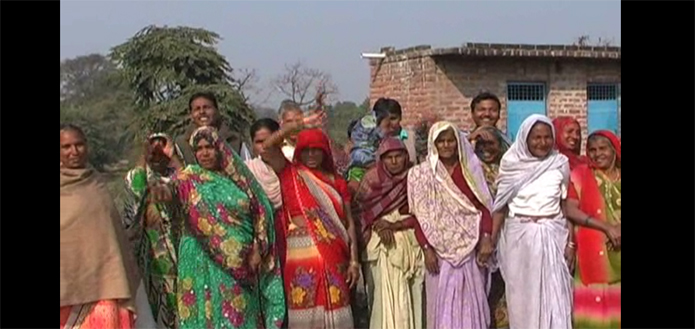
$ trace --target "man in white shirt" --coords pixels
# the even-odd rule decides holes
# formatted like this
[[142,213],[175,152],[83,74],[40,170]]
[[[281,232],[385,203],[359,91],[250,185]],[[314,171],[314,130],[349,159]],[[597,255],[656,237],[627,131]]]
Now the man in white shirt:
[[[300,106],[296,102],[289,100],[284,100],[281,104],[279,110],[279,119],[281,127],[287,124],[293,124],[291,123],[301,122],[303,119],[303,111]],[[286,139],[283,143],[281,149],[286,158],[290,161],[292,161],[294,153],[296,142],[297,134],[293,134]]]

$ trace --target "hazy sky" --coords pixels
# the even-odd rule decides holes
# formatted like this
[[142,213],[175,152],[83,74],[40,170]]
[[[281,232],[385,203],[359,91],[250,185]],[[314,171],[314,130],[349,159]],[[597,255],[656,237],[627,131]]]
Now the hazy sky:
[[[620,1],[343,1],[89,1],[63,1],[61,3],[61,60],[90,53],[107,53],[111,47],[125,41],[144,26],[152,24],[159,25],[201,27],[219,33],[223,39],[219,45],[219,50],[235,68],[255,68],[262,79],[261,84],[265,86],[269,80],[282,72],[285,64],[301,60],[308,66],[329,72],[340,89],[340,99],[360,102],[368,95],[369,71],[367,61],[360,58],[360,52],[375,52],[385,45],[400,48],[426,44],[436,47],[451,47],[467,42],[571,44],[578,35],[611,38],[620,45],[621,23]],[[274,108],[282,97],[276,94],[265,104]]]

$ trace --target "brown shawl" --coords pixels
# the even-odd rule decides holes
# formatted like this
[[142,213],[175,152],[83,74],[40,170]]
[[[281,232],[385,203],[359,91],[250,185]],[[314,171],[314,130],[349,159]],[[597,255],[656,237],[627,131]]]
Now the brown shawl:
[[407,204],[407,176],[408,172],[407,168],[401,173],[397,175],[393,175],[389,173],[381,159],[383,155],[391,151],[401,150],[407,151],[406,147],[400,139],[393,137],[388,137],[382,141],[377,151],[377,161],[376,166],[367,172],[361,182],[360,187],[355,196],[356,203],[360,205],[361,221],[361,227],[363,231],[369,229],[374,221],[380,216],[386,214]]
[[78,305],[103,300],[121,299],[123,306],[134,312],[134,299],[139,279],[137,268],[126,238],[119,214],[106,187],[105,182],[101,175],[91,168],[85,169],[70,169],[60,168],[60,307]]

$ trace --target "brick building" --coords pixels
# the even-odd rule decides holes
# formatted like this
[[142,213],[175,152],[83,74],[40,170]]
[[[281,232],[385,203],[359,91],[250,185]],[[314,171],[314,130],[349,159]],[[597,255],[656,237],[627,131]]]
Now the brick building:
[[397,98],[404,110],[403,126],[413,126],[424,114],[435,114],[466,129],[471,128],[470,111],[470,102],[480,91],[489,91],[501,98],[502,106],[499,127],[513,138],[521,122],[532,113],[545,114],[552,118],[562,115],[574,116],[581,122],[586,139],[587,132],[607,128],[620,134],[621,47],[585,47],[561,45],[520,45],[467,43],[461,47],[435,49],[428,46],[420,46],[399,50],[389,47],[380,49],[386,58],[370,59],[370,100],[372,105],[379,97]]

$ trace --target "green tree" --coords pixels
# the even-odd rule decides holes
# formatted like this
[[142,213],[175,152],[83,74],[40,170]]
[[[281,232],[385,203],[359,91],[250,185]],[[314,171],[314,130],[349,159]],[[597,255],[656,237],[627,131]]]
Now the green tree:
[[241,84],[233,78],[231,66],[215,47],[220,39],[219,34],[199,28],[183,27],[167,27],[147,26],[124,43],[112,48],[110,56],[121,70],[124,77],[133,93],[136,109],[136,115],[140,123],[139,127],[142,133],[153,131],[163,131],[175,134],[182,133],[189,123],[188,106],[188,98],[194,93],[200,91],[211,91],[217,96],[220,113],[231,129],[244,132],[255,117],[253,110],[249,107],[241,90]]
[[132,119],[132,99],[115,66],[105,56],[98,54],[91,54],[61,61],[61,95],[60,118],[61,122],[72,123],[80,126],[85,132],[90,143],[90,162],[96,167],[102,169],[105,165],[112,164],[126,157],[132,131],[128,129]]
[[326,110],[328,118],[328,131],[331,138],[337,143],[343,146],[347,140],[347,128],[352,120],[361,118],[366,113],[361,106],[357,106],[354,102],[347,101],[343,102],[338,102],[327,107]]

